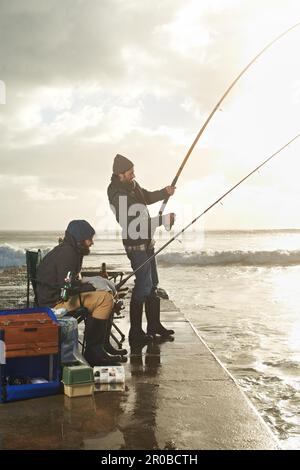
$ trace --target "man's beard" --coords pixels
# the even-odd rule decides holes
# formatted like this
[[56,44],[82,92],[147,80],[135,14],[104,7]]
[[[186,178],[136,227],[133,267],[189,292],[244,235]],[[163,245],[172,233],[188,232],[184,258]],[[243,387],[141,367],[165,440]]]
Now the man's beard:
[[135,188],[136,183],[135,179],[130,180],[132,181],[122,181],[121,184],[126,187],[126,188],[131,190]]
[[79,245],[80,253],[84,256],[89,255],[90,253],[90,248],[81,243],[77,244]]

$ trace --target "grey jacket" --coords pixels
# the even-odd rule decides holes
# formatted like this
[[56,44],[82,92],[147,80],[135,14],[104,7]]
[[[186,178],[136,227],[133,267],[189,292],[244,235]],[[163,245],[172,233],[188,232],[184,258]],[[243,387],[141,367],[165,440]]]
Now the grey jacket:
[[[154,227],[151,223],[151,218],[146,205],[149,205],[165,199],[168,195],[165,189],[154,191],[151,192],[141,187],[137,182],[131,183],[121,183],[117,175],[112,175],[111,182],[107,190],[108,197],[110,205],[115,214],[115,217],[122,227],[122,237],[124,246],[133,246],[150,243],[153,234],[151,230],[151,226]],[[149,230],[146,238],[141,238],[133,239],[128,229],[131,222],[135,219],[136,215],[129,215],[130,207],[134,204],[139,204],[143,206],[144,215],[147,218]],[[127,213],[120,214],[120,196],[127,196]],[[156,226],[160,225],[157,221]]]

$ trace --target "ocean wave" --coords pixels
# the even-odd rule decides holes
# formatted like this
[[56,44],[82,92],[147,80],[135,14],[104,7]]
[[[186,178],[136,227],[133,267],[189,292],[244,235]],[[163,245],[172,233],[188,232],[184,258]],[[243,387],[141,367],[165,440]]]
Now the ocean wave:
[[[281,250],[273,251],[243,251],[239,250],[233,251],[217,251],[210,250],[206,251],[199,251],[171,252],[158,255],[160,263],[167,265],[205,266],[225,266],[232,265],[255,266],[279,266],[300,265],[300,250],[288,251]],[[11,267],[19,267],[26,264],[25,250],[20,248],[15,248],[6,243],[0,246],[0,268]],[[103,253],[99,252],[91,252],[91,255],[119,255],[124,254],[119,251],[113,252],[107,252]],[[42,256],[49,252],[52,247],[48,247],[42,250]]]
[[125,256],[126,254],[125,250],[111,251],[95,251],[92,249],[90,254],[93,256]]
[[16,249],[7,244],[5,244],[0,246],[0,268],[11,267],[18,267],[26,264],[26,262],[25,251],[21,249]]
[[266,361],[262,364],[269,366],[269,367],[280,368],[290,370],[292,369],[297,370],[300,368],[300,365],[298,361],[291,360],[285,359],[280,359],[282,360]]
[[[20,267],[26,265],[26,258],[25,249],[19,248],[15,248],[6,243],[1,245],[0,246],[0,269],[11,267]],[[42,257],[44,257],[52,248],[48,246],[47,248],[41,249]],[[37,247],[32,250],[37,251]]]
[[225,266],[232,265],[255,266],[283,266],[296,265],[300,264],[300,250],[288,251],[279,250],[275,251],[243,251],[239,250],[233,251],[210,251],[192,252],[172,252],[159,255],[159,261],[164,264],[169,265],[203,266]]

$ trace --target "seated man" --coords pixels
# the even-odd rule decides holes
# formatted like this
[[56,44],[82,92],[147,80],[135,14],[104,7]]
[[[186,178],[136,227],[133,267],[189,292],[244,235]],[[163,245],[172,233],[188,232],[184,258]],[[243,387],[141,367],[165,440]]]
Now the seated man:
[[66,301],[61,300],[61,289],[69,272],[78,277],[82,266],[83,256],[88,255],[93,244],[93,238],[95,231],[86,220],[72,220],[67,227],[63,241],[45,256],[38,267],[37,276],[37,294],[39,306],[48,306],[54,308],[65,308],[69,311],[75,310],[82,305],[87,308],[91,315],[87,318],[85,335],[86,345],[84,356],[91,366],[115,365],[122,359],[118,354],[126,354],[127,350],[117,350],[112,347],[109,342],[114,301],[112,291],[96,291],[94,286],[90,283],[77,280],[73,283],[77,293],[73,295]]

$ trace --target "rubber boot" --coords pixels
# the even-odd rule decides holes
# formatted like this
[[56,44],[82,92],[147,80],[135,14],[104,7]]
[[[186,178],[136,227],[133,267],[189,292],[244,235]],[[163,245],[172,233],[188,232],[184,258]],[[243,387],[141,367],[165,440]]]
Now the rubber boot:
[[167,329],[161,324],[160,319],[160,299],[156,294],[152,294],[147,297],[145,304],[145,309],[147,321],[148,322],[147,327],[147,334],[151,336],[159,335],[163,337],[167,337],[176,333],[171,329]]
[[121,357],[119,356],[112,356],[106,352],[104,348],[104,344],[106,335],[108,321],[106,320],[98,319],[91,316],[86,320],[86,326],[85,335],[86,345],[84,353],[85,358],[91,367],[98,366],[105,366],[120,365]]
[[129,341],[130,345],[144,345],[150,342],[151,338],[142,330],[142,321],[143,307],[143,303],[138,303],[132,300],[131,299],[130,308],[130,322]]
[[106,352],[112,355],[118,355],[123,356],[127,355],[127,350],[125,349],[117,349],[112,346],[110,342],[110,338],[111,330],[113,322],[113,313],[112,313],[107,321],[107,328],[106,335],[105,339],[104,346]]

